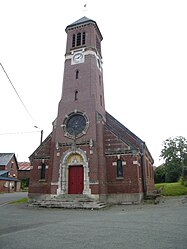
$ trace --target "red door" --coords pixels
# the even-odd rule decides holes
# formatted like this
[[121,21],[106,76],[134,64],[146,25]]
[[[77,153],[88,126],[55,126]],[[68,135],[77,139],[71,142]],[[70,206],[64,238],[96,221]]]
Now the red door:
[[83,167],[81,166],[71,166],[69,167],[69,171],[68,188],[68,193],[71,194],[82,194],[83,190]]

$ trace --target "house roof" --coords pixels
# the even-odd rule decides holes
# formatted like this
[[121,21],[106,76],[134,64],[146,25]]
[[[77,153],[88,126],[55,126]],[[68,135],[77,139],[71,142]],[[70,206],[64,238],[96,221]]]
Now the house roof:
[[0,180],[9,181],[21,181],[16,178],[14,177],[9,177],[8,174],[9,171],[7,170],[0,170]]
[[0,180],[9,181],[14,181],[19,182],[21,181],[16,178],[6,177],[4,177],[0,176]]
[[0,170],[0,176],[1,176],[8,173],[10,171],[4,170]]
[[20,170],[30,170],[31,167],[30,162],[18,162],[19,171]]
[[11,160],[14,155],[15,157],[15,154],[13,153],[0,153],[0,165],[4,165],[3,166],[8,164],[10,160]]

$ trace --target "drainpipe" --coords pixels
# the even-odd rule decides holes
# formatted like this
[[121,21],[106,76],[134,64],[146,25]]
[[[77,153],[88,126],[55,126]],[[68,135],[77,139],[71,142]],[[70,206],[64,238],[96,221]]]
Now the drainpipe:
[[142,181],[142,186],[143,190],[144,198],[146,197],[147,188],[146,183],[145,168],[145,145],[144,141],[141,145],[141,165]]

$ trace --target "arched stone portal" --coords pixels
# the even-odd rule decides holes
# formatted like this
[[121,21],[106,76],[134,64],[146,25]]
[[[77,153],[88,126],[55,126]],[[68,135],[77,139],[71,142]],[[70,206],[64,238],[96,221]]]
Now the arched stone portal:
[[60,166],[59,179],[58,186],[57,195],[62,194],[67,194],[69,193],[68,189],[69,185],[69,169],[72,165],[74,167],[76,166],[81,167],[79,166],[83,167],[83,190],[82,194],[91,195],[91,190],[89,184],[89,173],[88,162],[87,157],[84,151],[80,149],[76,149],[76,151],[71,149],[68,149],[63,155],[61,159]]

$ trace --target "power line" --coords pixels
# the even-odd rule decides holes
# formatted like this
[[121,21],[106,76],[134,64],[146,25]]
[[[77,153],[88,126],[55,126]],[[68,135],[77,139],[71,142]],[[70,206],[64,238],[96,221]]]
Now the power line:
[[20,96],[17,91],[9,77],[7,73],[2,64],[1,62],[0,64],[5,74],[8,79],[16,94],[21,102],[27,113],[30,117],[35,124],[35,121],[30,113],[27,108]]
[[42,131],[24,131],[22,132],[14,132],[4,133],[0,133],[0,135],[14,135],[25,134],[28,133],[26,134],[31,133],[37,133]]

